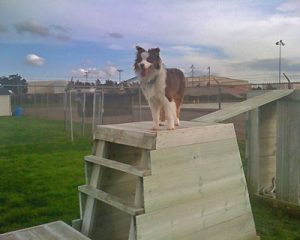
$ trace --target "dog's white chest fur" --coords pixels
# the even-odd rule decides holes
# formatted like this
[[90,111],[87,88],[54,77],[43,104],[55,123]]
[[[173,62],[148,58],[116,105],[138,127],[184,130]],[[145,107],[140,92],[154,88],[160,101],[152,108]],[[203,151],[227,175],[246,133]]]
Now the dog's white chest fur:
[[158,75],[150,81],[142,81],[141,83],[141,87],[144,95],[148,101],[153,103],[154,104],[163,104],[166,100],[165,94],[166,82],[166,71],[165,69],[161,69],[160,74]]

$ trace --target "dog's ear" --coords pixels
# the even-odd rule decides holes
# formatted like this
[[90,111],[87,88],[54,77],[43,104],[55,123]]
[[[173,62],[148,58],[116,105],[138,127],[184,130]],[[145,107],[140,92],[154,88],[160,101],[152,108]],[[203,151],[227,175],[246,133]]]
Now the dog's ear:
[[156,61],[154,62],[154,66],[156,69],[160,69],[161,65],[161,60],[159,55],[160,49],[158,48],[153,48],[148,50],[149,54],[153,56],[154,57]]
[[141,48],[143,47],[137,46],[136,45],[136,49],[138,53],[146,52],[145,51],[145,49]]
[[160,51],[160,49],[158,48],[152,48],[148,50],[150,51],[148,52],[150,52],[156,55],[159,55]]

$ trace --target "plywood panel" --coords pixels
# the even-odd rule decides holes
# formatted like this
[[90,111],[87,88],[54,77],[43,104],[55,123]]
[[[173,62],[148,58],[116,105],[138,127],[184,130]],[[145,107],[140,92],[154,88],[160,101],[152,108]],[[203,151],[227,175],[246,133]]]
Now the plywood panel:
[[[143,122],[141,123],[122,124],[112,125],[108,125],[98,126],[97,130],[95,134],[95,138],[111,142],[150,150],[192,144],[217,140],[230,138],[234,132],[233,124],[219,124],[221,125],[202,123],[192,123],[196,126],[191,127],[190,124],[185,123],[174,131],[167,130],[153,131],[144,129],[134,128],[136,126],[147,126],[148,122]],[[205,136],[205,138],[198,137],[200,136]]]
[[277,145],[276,147],[277,141],[277,107],[276,103],[270,103],[260,107],[260,166],[260,175],[259,173],[260,190],[263,189],[270,188],[272,185],[272,180],[276,175],[276,157]]
[[260,188],[260,133],[260,120],[259,122],[260,117],[260,113],[259,109],[254,109],[248,113],[248,120],[247,127],[248,125],[247,134],[247,150],[248,148],[247,157],[248,169],[247,173],[249,188],[249,192],[255,194],[259,192]]
[[[246,184],[243,174],[236,174],[231,176],[221,177],[213,180],[204,179],[206,178],[201,176],[197,179],[189,179],[189,181],[185,181],[184,184],[176,179],[173,178],[174,183],[165,184],[165,182],[161,181],[153,181],[156,183],[160,183],[160,186],[154,186],[156,185],[149,186],[145,181],[145,213],[158,210],[164,208],[184,203],[189,204],[189,201],[204,200],[202,199],[214,198],[218,195],[232,190],[241,192],[245,190]],[[210,172],[208,174],[217,174],[219,173]],[[182,174],[180,177],[184,177]],[[173,188],[171,187],[173,184]]]
[[258,238],[253,231],[254,227],[253,217],[251,213],[246,214],[238,217],[221,223],[213,226],[209,228],[204,229],[200,231],[189,235],[182,238],[182,240],[197,240],[201,239],[218,240],[242,240],[240,239],[249,240],[258,240]]
[[0,237],[1,240],[21,240],[19,239],[26,240],[38,239],[49,240],[65,240],[69,239],[80,240],[88,240],[90,239],[86,237],[69,226],[63,222],[61,221],[56,221],[58,222],[54,222],[29,228],[16,231],[4,234],[3,233]]
[[300,111],[299,102],[281,101],[278,104],[278,123],[277,164],[276,194],[278,199],[287,201],[296,204],[300,204],[299,196],[300,190],[300,150],[299,146],[300,138],[300,129],[299,125],[300,119]]
[[97,212],[98,214],[96,219],[94,231],[91,237],[93,239],[110,240],[114,239],[115,240],[128,240],[130,224],[131,220],[130,216],[126,213],[112,207],[101,202],[98,202],[97,207]]
[[[150,152],[151,162],[151,172],[153,176],[167,171],[168,172],[179,170],[186,168],[194,168],[202,165],[203,164],[225,161],[231,158],[240,158],[239,152],[236,139],[234,135],[231,135],[231,138],[218,140],[209,142],[205,142],[198,144],[188,145],[184,145],[179,148],[177,147],[168,148],[164,149],[156,150]],[[205,136],[202,137],[205,139]]]
[[235,136],[234,127],[232,123],[228,124],[221,124],[205,126],[189,128],[187,129],[179,129],[175,131],[159,131],[157,134],[156,149],[166,148],[192,144],[207,142],[231,138]]
[[226,221],[226,220],[238,217],[246,213],[250,213],[251,211],[248,197],[246,192],[236,191],[227,195],[222,193],[216,195],[215,198],[199,200],[191,202],[188,204],[181,204],[166,208],[143,215],[137,216],[138,239],[182,239],[182,237],[187,235]]

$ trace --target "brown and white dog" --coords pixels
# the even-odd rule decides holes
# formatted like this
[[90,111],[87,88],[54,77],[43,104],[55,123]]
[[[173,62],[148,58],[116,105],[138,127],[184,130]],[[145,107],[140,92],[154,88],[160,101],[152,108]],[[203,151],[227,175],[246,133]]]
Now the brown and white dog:
[[174,130],[176,124],[178,127],[180,123],[179,119],[180,109],[183,99],[185,87],[185,81],[184,74],[178,69],[166,69],[163,65],[159,54],[160,50],[159,48],[152,48],[147,51],[138,46],[136,48],[137,52],[134,67],[136,73],[139,78],[142,91],[150,106],[153,120],[153,130],[158,130],[160,123],[164,123],[166,120],[167,129]]

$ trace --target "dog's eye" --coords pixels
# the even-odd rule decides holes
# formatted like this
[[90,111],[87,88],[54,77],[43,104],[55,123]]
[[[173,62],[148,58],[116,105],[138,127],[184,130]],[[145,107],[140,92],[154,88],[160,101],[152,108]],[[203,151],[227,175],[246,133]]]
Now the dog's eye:
[[154,58],[150,56],[150,57],[147,58],[147,61],[151,63],[155,62],[154,61]]

